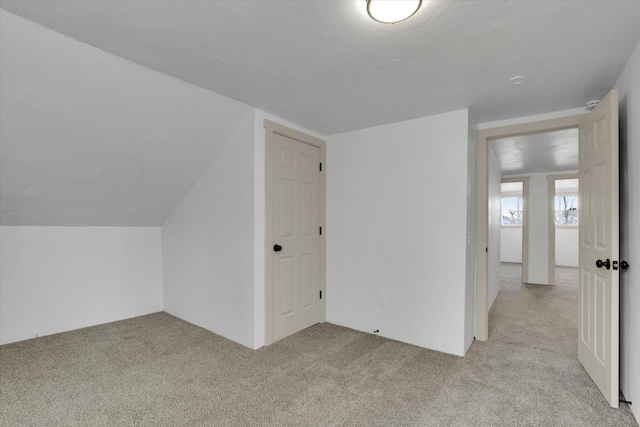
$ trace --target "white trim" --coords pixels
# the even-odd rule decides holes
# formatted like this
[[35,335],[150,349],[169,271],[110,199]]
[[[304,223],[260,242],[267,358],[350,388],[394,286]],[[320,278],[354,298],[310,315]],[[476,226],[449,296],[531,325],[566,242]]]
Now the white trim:
[[484,130],[494,128],[529,123],[539,121],[568,117],[586,114],[586,107],[579,107],[577,108],[548,113],[517,118],[491,122],[481,123],[477,125],[477,130]]

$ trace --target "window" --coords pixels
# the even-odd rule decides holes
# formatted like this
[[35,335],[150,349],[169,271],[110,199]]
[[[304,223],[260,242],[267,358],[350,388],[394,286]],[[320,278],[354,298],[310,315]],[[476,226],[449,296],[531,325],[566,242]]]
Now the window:
[[555,225],[560,227],[565,226],[577,226],[579,223],[579,206],[578,202],[579,180],[576,178],[570,178],[568,179],[556,179],[555,184],[554,209]]
[[578,225],[578,194],[563,194],[561,195],[556,195],[554,199],[555,219],[555,225],[562,226]]
[[501,224],[504,226],[521,226],[523,223],[523,200],[521,196],[502,196],[502,219]]
[[514,182],[505,182],[501,183],[501,188],[502,204],[500,225],[504,226],[522,226],[524,217],[523,214],[524,209],[523,198],[523,182],[519,181]]

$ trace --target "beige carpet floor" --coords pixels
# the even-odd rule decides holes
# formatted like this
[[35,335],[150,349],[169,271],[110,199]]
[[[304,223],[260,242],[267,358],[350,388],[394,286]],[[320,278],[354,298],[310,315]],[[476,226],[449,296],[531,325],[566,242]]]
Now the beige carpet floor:
[[490,314],[490,339],[487,343],[474,342],[465,358],[439,353],[326,323],[315,326],[256,352],[162,312],[151,315],[7,345],[0,347],[0,426],[333,426],[637,426],[626,404],[619,410],[611,409],[579,364],[576,355],[576,289],[569,270],[557,286],[533,286],[520,284],[518,266],[504,265],[503,287]]

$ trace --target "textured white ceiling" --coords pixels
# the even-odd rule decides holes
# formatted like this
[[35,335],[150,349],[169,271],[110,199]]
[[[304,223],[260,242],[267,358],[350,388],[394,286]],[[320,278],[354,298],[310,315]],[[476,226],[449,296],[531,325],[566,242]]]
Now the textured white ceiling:
[[516,175],[533,173],[578,171],[578,129],[571,129],[490,140],[489,144],[496,154],[500,162],[502,175]]
[[[1,7],[74,38],[175,77],[241,101],[325,135],[470,107],[479,123],[574,108],[604,96],[611,89],[640,37],[640,1],[425,1],[423,7],[412,19],[393,25],[378,24],[365,16],[365,0],[325,1],[94,1],[2,0]],[[508,80],[515,75],[525,76],[525,84],[510,87]]]

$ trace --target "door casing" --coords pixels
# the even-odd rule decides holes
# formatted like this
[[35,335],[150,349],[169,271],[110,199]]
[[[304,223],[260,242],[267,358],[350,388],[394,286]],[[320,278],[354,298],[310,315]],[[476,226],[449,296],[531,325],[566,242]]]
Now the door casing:
[[273,250],[272,222],[273,212],[273,193],[272,189],[273,179],[273,150],[274,144],[273,139],[274,133],[320,148],[320,161],[323,165],[320,177],[320,223],[323,229],[320,239],[320,289],[323,295],[320,301],[320,322],[326,322],[326,188],[326,142],[322,140],[292,129],[269,120],[264,119],[265,135],[265,258],[265,275],[264,279],[265,287],[265,345],[273,344],[273,283],[272,279],[273,271],[271,262]]
[[476,135],[477,150],[476,177],[476,191],[477,195],[476,214],[476,252],[477,256],[476,263],[476,275],[475,336],[478,341],[486,341],[488,337],[488,243],[488,167],[488,139],[512,137],[519,135],[539,133],[578,127],[585,114],[525,123],[479,130]]

